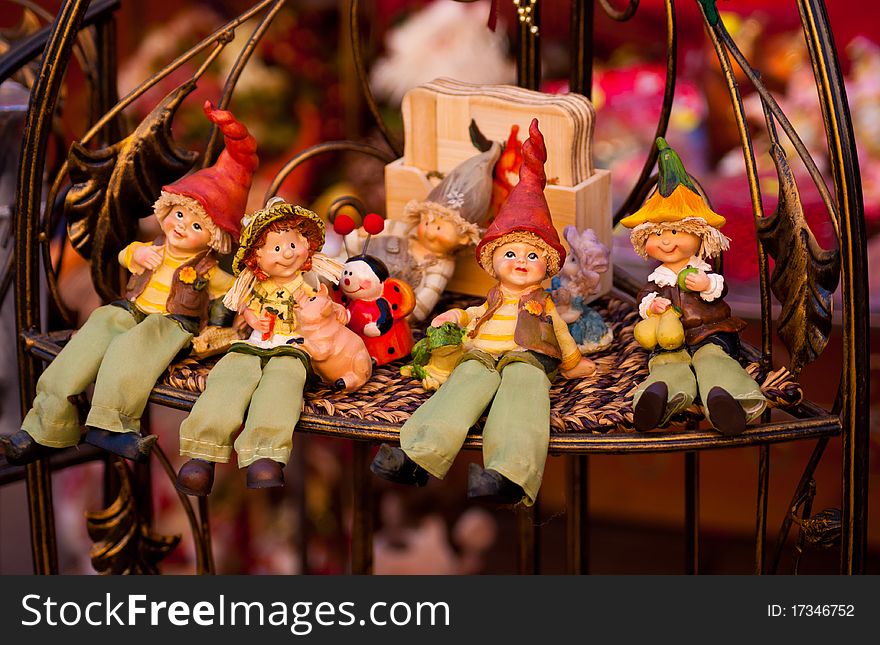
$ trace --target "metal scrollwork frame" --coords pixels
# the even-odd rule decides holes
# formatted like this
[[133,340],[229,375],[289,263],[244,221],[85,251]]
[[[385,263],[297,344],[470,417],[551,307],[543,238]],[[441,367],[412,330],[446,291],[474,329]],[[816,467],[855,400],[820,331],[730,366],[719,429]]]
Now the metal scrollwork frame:
[[[762,320],[761,349],[746,352],[767,371],[772,365],[772,294],[786,306],[809,290],[834,291],[838,269],[842,296],[843,365],[835,406],[828,412],[806,401],[791,410],[792,420],[771,421],[767,416],[757,432],[734,438],[690,431],[663,436],[562,434],[551,437],[550,452],[569,455],[567,514],[568,567],[574,573],[588,572],[588,455],[648,452],[683,452],[685,456],[687,569],[699,571],[699,450],[751,446],[758,447],[755,573],[776,572],[791,527],[798,526],[797,552],[808,542],[830,544],[839,530],[841,573],[864,573],[867,545],[868,365],[868,303],[865,224],[854,135],[835,46],[822,0],[796,0],[816,83],[826,129],[833,193],[788,119],[725,28],[713,0],[696,0],[723,74],[738,127],[757,232]],[[264,0],[192,48],[127,96],[116,100],[113,16],[119,0],[65,0],[50,29],[0,60],[0,81],[42,49],[44,63],[32,89],[19,173],[15,228],[15,291],[17,329],[23,334],[18,350],[22,408],[30,407],[41,358],[52,358],[39,331],[40,311],[39,290],[41,258],[53,297],[58,298],[48,254],[48,237],[57,216],[53,208],[40,206],[47,142],[63,76],[79,34],[88,25],[96,25],[95,91],[98,116],[80,142],[118,140],[120,133],[117,117],[123,108],[182,63],[213,47],[197,75],[215,58],[237,26],[260,12],[265,12],[226,81],[219,106],[227,105],[241,72],[284,0]],[[820,193],[837,238],[837,249],[819,249],[799,211],[799,198],[784,157],[775,157],[783,191],[775,214],[765,216],[758,180],[754,148],[732,63],[738,65],[763,102],[770,141],[778,148],[777,126],[790,141]],[[380,422],[341,422],[327,417],[303,415],[298,430],[354,440],[352,572],[369,572],[372,562],[370,474],[367,468],[370,444],[396,439],[396,429]],[[360,38],[360,2],[349,0],[347,15],[353,66],[365,102],[390,150],[355,141],[330,141],[305,150],[287,162],[267,190],[266,197],[274,195],[286,177],[305,162],[320,155],[353,152],[370,155],[386,163],[402,155],[401,146],[383,120],[368,83]],[[771,442],[819,438],[793,496],[769,564],[765,560]],[[594,15],[598,10],[614,21],[638,19],[639,0],[571,0],[571,91],[591,95]],[[57,572],[49,464],[39,461],[26,467],[35,570],[39,573]],[[826,511],[810,518],[815,470],[831,437],[843,438],[842,510],[839,518]],[[793,372],[822,352],[830,330],[830,312],[822,299],[808,316],[794,319],[782,340],[794,351]],[[677,47],[675,0],[666,0],[666,81],[655,135],[666,135],[675,92]],[[540,88],[540,30],[520,24],[517,45],[517,83],[525,88]],[[537,507],[519,512],[519,565],[522,572],[540,571]],[[212,572],[207,502],[200,502],[197,511],[181,495],[195,538],[199,572]],[[655,184],[656,148],[649,148],[641,173],[614,217],[615,223],[637,208]],[[779,254],[772,228],[801,231],[806,242],[786,251],[796,254],[797,277],[779,267],[770,277],[768,255]],[[146,548],[125,532],[127,552],[148,555],[133,570],[148,570],[156,563],[151,558],[171,542],[132,522]],[[196,396],[158,385],[151,401],[186,410]],[[52,184],[46,204],[52,205],[64,187],[65,164]],[[210,164],[219,151],[219,137],[212,131],[203,163]],[[615,287],[633,296],[638,286],[616,271]],[[125,481],[118,492],[129,503],[137,497]],[[166,456],[158,450],[158,460],[168,476],[174,477]],[[535,3],[530,23],[540,27],[540,3]],[[479,438],[468,437],[465,448],[479,447]]]

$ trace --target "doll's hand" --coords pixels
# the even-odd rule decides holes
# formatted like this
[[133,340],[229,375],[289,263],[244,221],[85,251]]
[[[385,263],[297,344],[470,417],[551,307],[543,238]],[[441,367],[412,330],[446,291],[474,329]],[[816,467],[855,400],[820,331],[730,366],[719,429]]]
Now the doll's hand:
[[132,256],[132,263],[149,270],[155,270],[161,265],[163,257],[163,247],[159,246],[141,246],[134,249]]
[[438,327],[442,326],[445,322],[452,322],[458,324],[459,320],[459,312],[455,310],[450,310],[436,316],[432,321],[431,324],[432,327]]
[[248,325],[255,330],[264,333],[268,332],[271,324],[269,316],[265,316],[261,318],[256,315],[251,309],[245,309],[243,313],[244,318]]
[[581,378],[593,375],[597,370],[595,363],[592,360],[582,357],[578,364],[568,370],[561,370],[562,376],[567,379]]
[[711,281],[704,271],[698,270],[697,272],[688,274],[685,279],[685,286],[692,291],[703,292],[711,288]]
[[375,322],[371,322],[364,326],[364,335],[368,337],[377,337],[381,335],[381,331],[380,331],[378,326]]
[[649,307],[651,313],[662,314],[672,304],[670,300],[666,298],[660,297],[656,297],[651,303]]
[[233,320],[232,327],[237,331],[241,333],[245,331],[249,324],[245,315],[243,314],[236,314]]

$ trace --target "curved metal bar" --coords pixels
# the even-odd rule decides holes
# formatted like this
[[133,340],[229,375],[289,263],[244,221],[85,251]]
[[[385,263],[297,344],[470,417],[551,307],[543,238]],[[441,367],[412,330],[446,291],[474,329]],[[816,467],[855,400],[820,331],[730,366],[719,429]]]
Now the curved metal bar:
[[[15,228],[16,277],[15,284],[16,328],[19,333],[36,328],[40,319],[38,264],[39,259],[34,238],[40,211],[43,173],[46,163],[46,150],[59,93],[74,43],[89,6],[89,0],[70,0],[61,7],[52,26],[45,48],[39,74],[31,92],[23,139],[17,189]],[[48,466],[44,459],[27,466],[28,496],[34,569],[37,574],[57,573],[57,550]],[[17,344],[21,410],[29,409],[33,400],[39,367],[23,343]]]
[[757,500],[755,551],[755,575],[762,575],[765,569],[766,535],[770,463],[770,450],[769,445],[761,445],[758,450]]
[[[235,63],[229,73],[225,82],[221,97],[216,107],[226,110],[231,100],[232,93],[245,67],[277,14],[286,5],[286,0],[276,0],[274,5],[268,10],[252,33],[245,46],[239,54]],[[218,127],[212,123],[209,141],[203,156],[202,168],[207,168],[215,163],[220,153],[222,138]]]
[[837,239],[840,239],[840,225],[838,215],[829,191],[820,171],[794,128],[779,106],[775,99],[757,75],[726,30],[722,21],[719,21],[717,28],[719,37],[736,61],[760,96],[763,103],[780,125],[805,165],[807,170],[816,186],[832,221]]
[[[707,14],[705,5],[701,3],[700,8],[703,17],[729,91],[731,102],[740,136],[752,204],[753,218],[757,228],[757,222],[764,217],[763,204],[761,195],[754,150],[739,88],[725,47],[726,43],[722,43],[719,34],[725,30],[720,19],[714,27]],[[770,297],[768,280],[769,270],[767,258],[756,235],[755,241],[757,250],[760,281],[760,289],[762,329],[762,355],[765,364],[772,347],[772,327]]]
[[328,221],[333,221],[340,210],[345,207],[350,207],[355,209],[362,218],[367,214],[366,207],[361,200],[354,196],[347,195],[336,198],[329,206],[327,215]]
[[[202,527],[198,521],[189,498],[175,488],[177,494],[190,525],[195,547],[197,574],[213,573],[212,557],[206,545],[206,538]],[[152,452],[168,477],[173,486],[176,479],[176,474],[161,446],[157,444],[153,447]]]
[[403,149],[401,145],[391,134],[380,113],[371,89],[366,78],[366,73],[362,53],[359,33],[358,0],[351,0],[349,18],[352,51],[356,73],[364,98],[380,132],[387,143],[394,153],[396,158],[403,156]]
[[660,116],[650,150],[639,177],[631,191],[614,216],[613,223],[617,224],[621,219],[635,210],[639,207],[650,189],[656,181],[652,175],[659,153],[656,147],[656,138],[665,136],[671,114],[676,84],[677,62],[677,36],[674,0],[665,0],[666,12],[667,42],[667,59],[666,76],[663,100]]
[[607,16],[612,19],[620,22],[627,21],[633,17],[639,6],[639,0],[628,0],[628,5],[622,9],[617,9],[611,4],[610,0],[598,0],[601,7]]
[[867,550],[867,532],[869,433],[869,303],[867,271],[867,242],[860,174],[851,117],[834,41],[824,4],[819,0],[798,0],[798,6],[813,67],[825,126],[840,221],[840,243],[842,274],[843,366],[841,382],[834,408],[840,414],[843,431],[843,533],[841,541],[841,571],[845,573],[864,573]]
[[[817,443],[800,479],[788,508],[796,507],[797,502],[804,494],[810,483],[828,444],[829,438],[823,437]],[[772,559],[767,572],[773,574],[777,573],[783,551],[793,522],[791,513],[786,513],[777,538]]]
[[263,203],[275,195],[283,182],[300,164],[320,155],[335,152],[346,151],[363,153],[374,157],[386,163],[390,163],[396,158],[385,151],[369,144],[346,141],[331,141],[312,146],[301,152],[288,161],[275,177],[265,193]]
[[[53,32],[54,27],[50,25],[36,32],[18,43],[5,54],[0,61],[0,83],[1,83],[26,64],[38,56],[44,49]],[[81,20],[81,27],[90,26],[112,14],[120,6],[120,0],[98,0],[91,5]]]
[[[85,146],[99,130],[148,90],[198,54],[212,45],[221,45],[209,56],[209,61],[214,59],[232,39],[232,34],[236,28],[276,0],[264,0],[214,32],[145,81],[124,97],[94,125],[79,142]],[[208,65],[204,65],[193,75],[193,79],[199,78]]]

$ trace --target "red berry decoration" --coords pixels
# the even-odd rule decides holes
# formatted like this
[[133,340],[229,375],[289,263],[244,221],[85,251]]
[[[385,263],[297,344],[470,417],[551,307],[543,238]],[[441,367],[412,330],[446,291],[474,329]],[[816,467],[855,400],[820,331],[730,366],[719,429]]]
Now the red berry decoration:
[[334,220],[333,225],[334,231],[340,235],[347,235],[356,229],[356,225],[352,217],[346,214],[338,214]]
[[384,218],[375,213],[369,213],[364,217],[363,227],[368,234],[375,235],[381,233],[384,229]]

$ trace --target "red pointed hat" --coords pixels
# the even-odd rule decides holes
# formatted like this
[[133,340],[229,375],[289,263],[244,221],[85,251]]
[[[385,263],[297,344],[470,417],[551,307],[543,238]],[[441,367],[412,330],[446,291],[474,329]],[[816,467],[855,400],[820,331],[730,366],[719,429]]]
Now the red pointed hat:
[[529,137],[522,146],[523,161],[519,173],[520,181],[512,190],[476,248],[476,260],[490,276],[495,277],[492,261],[492,256],[497,247],[511,241],[527,241],[543,249],[547,255],[547,277],[556,275],[564,262],[566,253],[551,219],[550,210],[543,192],[546,185],[544,166],[547,156],[543,136],[539,129],[537,119],[533,119],[529,129]]
[[225,147],[213,166],[199,170],[163,188],[163,192],[189,197],[197,201],[204,209],[215,225],[230,235],[235,242],[239,238],[242,215],[246,212],[247,199],[254,173],[259,163],[256,151],[256,141],[244,125],[237,120],[230,111],[215,109],[211,101],[206,101],[203,107],[208,119],[218,125],[224,137]]

